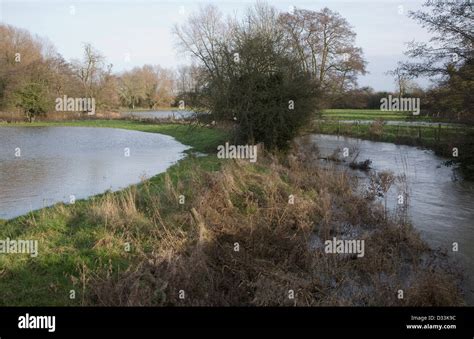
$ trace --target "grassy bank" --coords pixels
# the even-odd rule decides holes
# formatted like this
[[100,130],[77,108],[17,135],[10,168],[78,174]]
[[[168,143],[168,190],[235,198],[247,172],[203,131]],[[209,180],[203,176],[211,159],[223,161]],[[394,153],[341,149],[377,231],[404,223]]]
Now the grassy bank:
[[[359,123],[356,121],[352,123],[343,123],[338,120],[344,120],[341,115],[334,119],[318,119],[313,121],[310,127],[307,128],[306,133],[314,133],[340,135],[376,141],[388,142],[407,145],[423,147],[434,150],[436,154],[448,158],[448,163],[458,163],[465,179],[474,180],[474,156],[472,155],[474,151],[474,127],[469,125],[452,124],[452,125],[437,124],[433,125],[417,126],[409,125],[407,119],[407,124],[403,124],[398,126],[385,124],[384,120],[402,120],[391,118],[383,112],[374,110],[368,115],[365,110],[360,110],[360,114],[355,110],[341,110],[344,111],[350,111],[351,116],[346,118],[349,120],[364,120],[363,116],[367,117],[371,116],[372,123]],[[453,149],[458,148],[458,156],[453,158]],[[421,121],[429,121],[429,118],[424,117],[420,117]],[[359,114],[361,116],[356,119]]]
[[[119,192],[107,193],[69,205],[59,204],[7,222],[0,226],[0,239],[35,239],[39,241],[39,254],[35,259],[25,255],[0,255],[0,305],[322,305],[456,305],[462,302],[455,275],[443,256],[430,250],[403,218],[387,217],[381,204],[373,195],[363,196],[357,191],[355,179],[344,173],[313,166],[307,150],[295,148],[290,154],[277,157],[259,155],[258,163],[218,159],[215,155],[200,157],[189,156],[163,174]],[[122,121],[82,121],[65,124],[69,126],[117,127],[169,134],[199,150],[210,150],[223,141],[226,135],[218,130],[201,128],[189,132],[184,125],[153,125]],[[326,254],[322,242],[333,237],[354,237],[365,241],[365,254],[361,259],[351,255]],[[404,291],[404,299],[396,298],[399,289]],[[294,203],[289,203],[289,195],[294,196]],[[56,125],[49,123],[34,126]]]
[[445,151],[450,153],[452,147],[457,144],[458,145],[464,140],[471,129],[467,127],[459,127],[443,125],[439,126],[403,126],[387,125],[380,122],[376,122],[372,124],[344,123],[340,123],[336,121],[318,121],[313,123],[310,129],[315,133],[344,135],[364,139],[402,144],[424,146],[435,149],[439,149],[440,153],[446,147]]
[[396,121],[419,121],[432,122],[443,121],[439,118],[420,115],[414,115],[410,112],[402,112],[386,111],[382,111],[378,109],[327,109],[322,112],[321,118],[328,120],[371,120],[380,119]]

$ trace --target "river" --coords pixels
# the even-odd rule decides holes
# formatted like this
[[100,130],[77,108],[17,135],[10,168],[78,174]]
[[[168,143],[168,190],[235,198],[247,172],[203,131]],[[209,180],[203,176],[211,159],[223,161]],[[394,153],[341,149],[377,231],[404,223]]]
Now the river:
[[[391,170],[397,175],[406,175],[408,185],[409,203],[409,215],[413,224],[420,232],[423,239],[433,248],[441,248],[452,256],[457,257],[465,271],[466,280],[464,286],[468,305],[474,305],[474,182],[463,181],[453,168],[444,166],[445,159],[437,156],[431,151],[409,146],[380,142],[367,141],[354,138],[331,135],[317,135],[310,135],[311,141],[317,144],[322,157],[330,155],[337,149],[341,150],[347,147],[350,150],[356,149],[360,152],[357,161],[368,159],[372,161],[371,167],[377,171]],[[399,190],[394,186],[389,193],[388,206],[396,207]],[[348,169],[363,180],[367,178],[367,174],[361,171]],[[458,242],[458,252],[453,252],[453,242]]]

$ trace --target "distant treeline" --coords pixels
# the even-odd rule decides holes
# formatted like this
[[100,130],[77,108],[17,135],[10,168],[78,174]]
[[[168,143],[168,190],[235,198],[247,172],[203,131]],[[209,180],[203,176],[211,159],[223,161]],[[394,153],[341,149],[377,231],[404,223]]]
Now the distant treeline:
[[120,73],[113,73],[112,65],[107,63],[105,57],[91,45],[87,43],[83,45],[83,58],[67,61],[58,53],[53,45],[47,40],[34,35],[27,31],[8,25],[0,24],[0,111],[9,112],[21,112],[30,118],[55,110],[55,99],[65,95],[72,98],[94,98],[100,110],[114,110],[120,107],[134,108],[138,107],[151,109],[175,104],[176,93],[186,91],[180,88],[185,82],[187,67],[180,67],[177,71],[154,65],[145,65]]
[[[412,42],[406,52],[410,60],[387,72],[394,77],[396,90],[391,93],[375,91],[369,87],[358,87],[357,77],[366,73],[366,62],[361,48],[356,45],[356,34],[349,22],[338,13],[327,8],[317,11],[295,8],[282,12],[264,3],[257,3],[240,18],[224,18],[216,6],[206,6],[191,14],[185,23],[174,28],[178,50],[192,58],[192,63],[173,70],[154,65],[145,65],[120,73],[113,72],[112,67],[101,53],[88,43],[83,45],[83,58],[66,61],[48,41],[24,30],[7,25],[0,26],[0,112],[18,111],[30,118],[54,110],[55,99],[59,97],[94,98],[98,110],[115,110],[120,107],[151,109],[164,106],[181,105],[210,113],[205,116],[214,120],[227,120],[237,124],[241,137],[250,141],[262,141],[270,145],[284,145],[316,110],[324,108],[380,108],[380,99],[389,95],[421,98],[421,113],[463,121],[472,120],[474,103],[473,33],[474,13],[465,2],[436,2],[428,1],[421,10],[409,13],[410,17],[431,31],[434,37],[427,43]],[[414,81],[418,76],[429,76],[434,84],[427,90],[420,89]]]

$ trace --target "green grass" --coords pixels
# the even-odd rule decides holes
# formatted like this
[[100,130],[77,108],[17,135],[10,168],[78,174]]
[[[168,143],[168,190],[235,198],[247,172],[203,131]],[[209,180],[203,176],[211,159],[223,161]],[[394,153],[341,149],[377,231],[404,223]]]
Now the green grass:
[[[323,119],[315,119],[310,127],[306,129],[305,133],[315,133],[337,135],[341,135],[363,139],[415,146],[431,149],[438,155],[448,158],[448,163],[459,165],[464,179],[470,181],[474,180],[474,157],[472,156],[474,148],[473,142],[474,128],[472,125],[455,124],[435,124],[420,126],[410,125],[409,121],[402,123],[398,126],[374,123],[357,123],[358,120],[367,120],[370,116],[372,121],[379,117],[385,120],[401,120],[390,118],[388,112],[382,112],[375,110],[328,110],[323,113]],[[459,157],[453,157],[453,147],[464,150]],[[422,121],[435,122],[428,117],[417,117]],[[338,120],[356,120],[354,123],[342,123]],[[348,113],[351,117],[343,117]],[[328,119],[327,116],[334,117]]]
[[[106,195],[99,195],[88,199],[78,201],[73,205],[60,204],[33,212],[9,221],[3,221],[0,231],[0,239],[27,239],[38,240],[39,244],[38,256],[33,258],[26,254],[0,255],[0,288],[1,292],[0,305],[30,306],[35,305],[49,306],[68,305],[81,305],[81,282],[82,266],[87,266],[90,271],[110,265],[117,271],[124,270],[133,263],[133,250],[128,254],[123,251],[124,243],[102,224],[97,224],[88,216],[93,203]],[[190,156],[169,169],[167,173],[173,182],[180,180],[184,182],[198,170],[215,171],[220,170],[221,162],[216,156],[198,157]],[[152,194],[165,190],[165,173],[151,178],[148,183]],[[102,239],[111,239],[111,245],[107,247],[95,246]],[[172,215],[175,210],[171,208],[162,210],[163,218]],[[69,290],[76,290],[76,300],[69,299]],[[193,193],[183,190],[181,193],[188,197]],[[114,192],[112,196],[119,196],[125,192]],[[141,241],[141,246],[146,248],[146,239]],[[139,184],[137,190],[143,189],[143,184]],[[146,235],[146,229],[142,230]]]
[[383,125],[382,129],[377,133],[372,129],[370,124],[360,124],[354,123],[350,124],[331,121],[319,121],[313,123],[312,127],[309,131],[313,133],[342,135],[370,140],[410,145],[421,146],[433,149],[440,155],[447,156],[452,152],[452,147],[458,145],[466,139],[468,134],[473,129],[467,126],[450,126],[446,125],[436,126],[412,126],[406,125],[402,126],[388,125]]
[[[87,276],[82,267],[95,268],[111,265],[119,271],[129,266],[133,260],[133,253],[124,253],[123,248],[124,244],[104,227],[91,220],[90,213],[94,203],[107,195],[118,198],[126,194],[127,190],[110,193],[110,192],[83,200],[78,200],[74,205],[57,204],[8,221],[0,220],[0,239],[12,239],[39,240],[39,253],[36,258],[25,254],[0,255],[0,305],[13,305],[17,306],[40,305],[44,306],[59,305],[81,305],[82,291],[82,277]],[[226,139],[226,133],[220,130],[201,127],[192,128],[188,126],[167,124],[159,125],[128,121],[112,121],[90,120],[90,121],[22,123],[16,124],[0,124],[0,128],[6,126],[72,126],[121,128],[147,132],[167,134],[188,145],[194,150],[204,152],[213,150]],[[174,183],[179,182],[184,183],[191,178],[197,170],[212,171],[219,170],[222,162],[214,154],[198,157],[191,154],[163,173],[151,178],[147,182],[134,186],[138,190],[148,189],[151,194],[157,195],[166,189],[167,177]],[[173,214],[177,207],[174,203],[170,208],[162,211],[164,216]],[[93,246],[103,239],[110,240],[110,247]],[[188,196],[194,193],[186,191],[186,184],[180,193]],[[75,290],[76,296],[74,300],[69,298],[70,290]]]
[[[416,126],[410,125],[410,122],[441,122],[441,119],[421,115],[415,116],[407,112],[388,112],[375,109],[329,109],[322,112],[321,118],[313,120],[312,126],[307,129],[306,133],[318,133],[325,134],[342,135],[364,139],[410,145],[421,146],[435,150],[436,153],[443,156],[450,156],[453,147],[462,143],[468,138],[468,134],[474,130],[472,126],[458,124],[446,125],[437,125]],[[384,124],[378,132],[370,126],[374,123],[356,123],[363,120],[402,121],[407,121],[399,126]],[[350,123],[341,123],[340,120],[353,120],[356,122]]]
[[378,118],[386,120],[401,121],[435,121],[432,117],[423,116],[419,115],[416,116],[409,112],[403,112],[383,111],[376,109],[327,109],[322,112],[322,118],[329,120],[374,120]]

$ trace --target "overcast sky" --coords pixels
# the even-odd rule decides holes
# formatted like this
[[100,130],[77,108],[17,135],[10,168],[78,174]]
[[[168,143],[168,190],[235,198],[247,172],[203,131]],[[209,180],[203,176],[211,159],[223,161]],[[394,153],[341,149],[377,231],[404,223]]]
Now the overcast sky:
[[[0,22],[23,28],[42,37],[48,38],[66,59],[80,58],[82,54],[82,42],[89,42],[104,55],[115,71],[121,71],[145,64],[158,64],[165,67],[175,67],[180,64],[184,64],[188,61],[175,51],[171,29],[174,23],[184,22],[187,16],[201,5],[214,2],[224,14],[243,13],[246,7],[252,5],[255,1],[214,1],[170,0],[134,1],[130,0],[108,1],[66,1],[52,0],[34,1],[0,0]],[[288,11],[290,7],[318,10],[325,7],[338,12],[347,19],[357,34],[356,44],[363,49],[369,75],[359,77],[359,86],[370,86],[377,90],[394,90],[394,83],[392,78],[384,74],[388,70],[393,69],[399,60],[403,60],[407,42],[414,40],[425,41],[429,39],[429,34],[415,22],[406,16],[408,11],[420,8],[423,1],[415,0],[377,0],[289,1],[271,0],[267,1],[282,11]],[[428,81],[418,81],[424,87]]]

